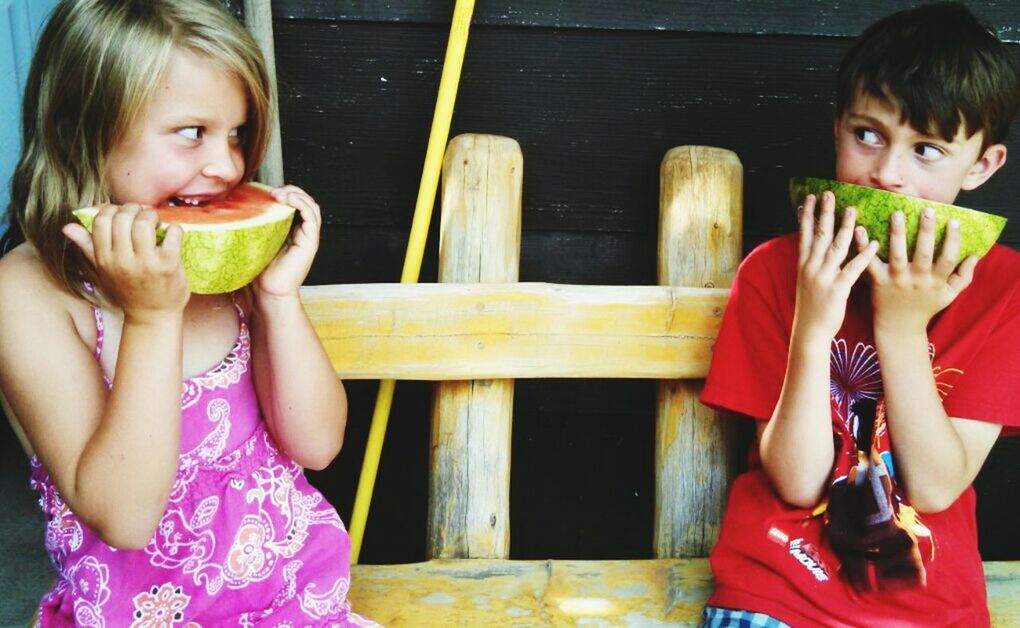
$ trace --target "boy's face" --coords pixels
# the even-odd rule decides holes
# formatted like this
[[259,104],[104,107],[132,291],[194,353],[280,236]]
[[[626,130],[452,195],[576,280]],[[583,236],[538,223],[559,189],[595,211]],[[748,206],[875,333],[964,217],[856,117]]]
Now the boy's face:
[[841,181],[882,189],[938,202],[953,203],[959,191],[974,189],[983,183],[1005,162],[1006,148],[1000,144],[992,145],[982,150],[982,132],[967,138],[963,124],[951,141],[916,130],[902,118],[899,106],[867,94],[859,94],[835,122],[834,129],[836,152],[836,178]]

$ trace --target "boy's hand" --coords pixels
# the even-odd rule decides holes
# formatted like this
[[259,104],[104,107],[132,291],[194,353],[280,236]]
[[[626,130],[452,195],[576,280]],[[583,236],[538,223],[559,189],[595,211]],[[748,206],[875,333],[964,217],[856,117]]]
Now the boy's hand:
[[299,221],[295,224],[287,241],[270,265],[260,275],[255,282],[256,294],[260,298],[298,297],[300,287],[306,278],[318,248],[321,225],[321,217],[320,208],[310,196],[298,187],[290,185],[272,189],[272,194],[278,201],[296,207],[299,213]]
[[[831,191],[826,191],[822,196],[820,210],[816,219],[815,212],[817,201],[814,195],[808,195],[800,211],[800,239],[796,304],[793,327],[794,334],[800,337],[830,342],[842,324],[851,287],[868,267],[878,250],[877,242],[868,242],[863,227],[855,227],[855,208],[846,208],[839,229],[833,236],[835,217],[835,199]],[[855,231],[866,240],[853,259],[845,263]]]
[[65,236],[80,248],[86,258],[97,270],[102,289],[124,312],[125,320],[150,322],[168,314],[179,317],[190,297],[190,291],[181,261],[181,246],[183,235],[179,225],[169,225],[162,243],[157,244],[157,230],[160,220],[156,210],[135,204],[127,204],[122,206],[110,205],[103,207],[94,218],[91,235],[81,224],[71,223],[62,228]]
[[[913,259],[908,258],[904,216],[902,212],[895,212],[890,220],[889,260],[887,264],[876,257],[871,260],[868,268],[871,279],[876,331],[886,331],[895,333],[924,331],[932,317],[947,306],[971,283],[978,258],[972,255],[957,266],[960,241],[960,226],[957,220],[950,220],[947,225],[945,239],[937,260],[933,259],[936,233],[934,210],[927,208],[922,213]],[[868,243],[865,235],[856,237],[858,248]]]

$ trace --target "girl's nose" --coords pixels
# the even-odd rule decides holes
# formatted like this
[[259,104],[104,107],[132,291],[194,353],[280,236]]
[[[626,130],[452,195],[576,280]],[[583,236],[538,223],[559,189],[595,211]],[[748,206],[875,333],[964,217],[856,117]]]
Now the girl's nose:
[[203,175],[210,178],[216,178],[227,181],[235,181],[240,177],[243,166],[243,152],[228,140],[224,142],[211,142],[207,144],[208,148],[205,165],[202,171]]
[[885,150],[875,162],[870,176],[872,186],[888,190],[895,190],[903,186],[902,157],[899,153],[891,150]]

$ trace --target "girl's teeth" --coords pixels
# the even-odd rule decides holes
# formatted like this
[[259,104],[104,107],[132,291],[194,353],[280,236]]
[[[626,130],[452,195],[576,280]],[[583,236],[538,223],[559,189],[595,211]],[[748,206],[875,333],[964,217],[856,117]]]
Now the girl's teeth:
[[178,197],[173,197],[170,201],[169,205],[179,205],[198,206],[201,204],[199,200],[195,199],[184,198]]

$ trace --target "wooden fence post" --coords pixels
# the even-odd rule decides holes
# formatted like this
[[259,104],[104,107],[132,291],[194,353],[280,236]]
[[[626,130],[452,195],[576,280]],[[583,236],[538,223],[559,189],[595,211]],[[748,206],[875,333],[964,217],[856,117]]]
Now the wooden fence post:
[[[507,558],[509,554],[509,494],[513,380],[448,381],[437,384],[433,409],[431,464],[427,553],[430,558]],[[521,206],[523,158],[517,141],[502,136],[466,134],[455,137],[448,146],[443,168],[442,205],[439,257],[439,282],[516,282],[518,278],[521,225]]]
[[283,164],[279,112],[278,86],[276,72],[276,60],[271,7],[271,0],[244,0],[244,14],[246,25],[262,51],[270,81],[271,110],[269,143],[261,165],[256,178],[267,185],[278,186],[284,184]]
[[[699,404],[698,397],[703,386],[702,380],[659,380],[656,437],[656,491],[654,544],[657,558],[707,556],[717,538],[733,461],[730,449],[732,431],[719,414]],[[742,167],[735,153],[724,149],[698,146],[682,146],[669,150],[661,163],[658,262],[659,285],[729,288],[742,254]]]

